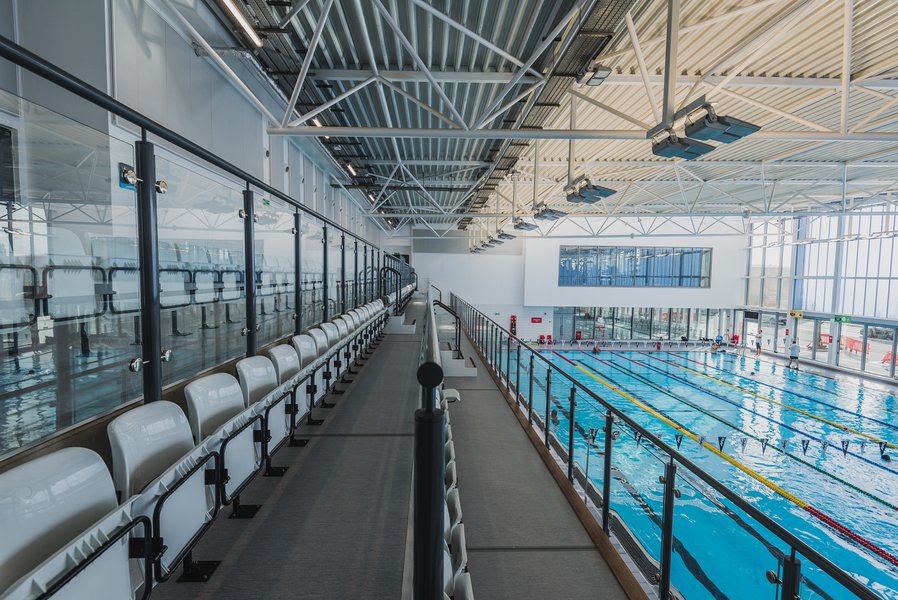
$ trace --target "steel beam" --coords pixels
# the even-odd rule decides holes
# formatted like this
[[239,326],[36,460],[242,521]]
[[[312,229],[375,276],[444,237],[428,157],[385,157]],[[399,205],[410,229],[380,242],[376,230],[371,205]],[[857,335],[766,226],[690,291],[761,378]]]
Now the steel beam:
[[[435,81],[442,83],[497,84],[506,84],[514,77],[515,72],[504,71],[486,72],[444,71],[431,70],[431,75]],[[371,77],[376,73],[369,69],[319,69],[308,74],[309,79],[317,81],[362,81]],[[419,70],[379,70],[380,76],[390,81],[397,82],[428,83],[429,79]],[[518,83],[535,84],[541,80],[532,76],[523,76]]]

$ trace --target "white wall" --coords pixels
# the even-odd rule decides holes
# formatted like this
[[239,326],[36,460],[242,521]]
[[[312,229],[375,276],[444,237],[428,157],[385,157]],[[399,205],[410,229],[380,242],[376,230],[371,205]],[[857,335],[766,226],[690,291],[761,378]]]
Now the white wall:
[[[526,241],[524,255],[524,292],[523,304],[550,306],[600,306],[729,308],[741,304],[743,299],[745,259],[744,237],[700,237],[684,236],[654,239],[650,237],[618,238],[611,240],[592,240],[581,238],[533,238]],[[673,247],[712,247],[711,284],[709,288],[632,288],[610,287],[559,287],[558,282],[560,245],[668,246]]]

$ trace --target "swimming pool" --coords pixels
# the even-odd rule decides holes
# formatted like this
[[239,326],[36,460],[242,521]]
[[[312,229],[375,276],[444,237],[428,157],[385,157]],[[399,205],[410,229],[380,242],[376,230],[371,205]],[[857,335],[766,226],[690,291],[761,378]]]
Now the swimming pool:
[[[544,357],[683,454],[882,597],[898,600],[898,452],[894,443],[898,440],[898,398],[894,390],[848,377],[833,377],[792,371],[766,359],[700,352],[619,352],[605,350],[597,354],[572,351],[542,351]],[[788,546],[682,468],[675,484],[680,494],[675,505],[672,584],[685,598],[775,598],[776,589],[765,577],[767,570],[777,573],[781,557],[789,552]],[[659,559],[663,491],[664,455],[620,422],[613,452],[610,504],[647,555]],[[605,422],[605,409],[576,389],[574,458],[582,470],[590,457],[589,479],[601,490],[603,443],[591,449],[587,441],[591,427],[600,431]],[[555,374],[549,409],[550,428],[564,447],[568,443],[570,386]],[[853,597],[808,561],[803,560],[801,598],[832,598]],[[522,357],[521,391],[539,415],[546,414],[546,366],[537,359],[533,364],[533,387],[530,391],[529,361]],[[510,373],[517,373],[516,351],[507,363]]]

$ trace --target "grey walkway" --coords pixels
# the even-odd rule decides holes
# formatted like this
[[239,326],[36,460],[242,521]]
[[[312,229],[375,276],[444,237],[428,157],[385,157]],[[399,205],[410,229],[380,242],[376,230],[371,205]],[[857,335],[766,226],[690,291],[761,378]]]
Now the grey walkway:
[[479,369],[477,378],[447,378],[445,386],[461,391],[462,400],[449,406],[457,459],[458,483],[468,548],[469,568],[475,593],[479,600],[513,598],[517,600],[555,598],[624,599],[626,595],[606,563],[595,547],[514,415],[467,340],[463,338],[462,347],[465,357],[473,357]]
[[[242,495],[243,504],[262,503],[262,508],[252,520],[230,520],[227,506],[194,552],[196,560],[224,559],[210,581],[204,584],[167,582],[154,590],[153,598],[194,600],[209,599],[282,599],[399,598],[401,594],[413,460],[414,411],[420,399],[416,378],[420,335],[388,335],[344,395],[328,398],[338,405],[331,409],[316,409],[316,417],[325,416],[325,425],[301,428],[299,437],[310,436],[311,442],[303,448],[284,447],[275,456],[274,464],[290,466],[284,478],[257,477]],[[421,321],[423,303],[410,304],[406,318]]]

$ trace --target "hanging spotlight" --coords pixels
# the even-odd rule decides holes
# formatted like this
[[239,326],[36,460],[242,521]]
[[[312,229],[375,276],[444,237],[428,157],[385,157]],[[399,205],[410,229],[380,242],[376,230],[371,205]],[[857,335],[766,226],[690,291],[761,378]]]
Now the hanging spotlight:
[[356,177],[357,173],[355,169],[352,164],[348,163],[347,162],[346,167],[347,169],[352,176],[352,177]]
[[760,130],[760,126],[749,123],[733,117],[717,115],[713,107],[709,104],[702,107],[705,113],[701,118],[686,125],[685,132],[687,138],[693,138],[698,140],[715,141],[728,144],[747,136]]
[[537,220],[557,220],[567,215],[566,212],[550,208],[543,203],[535,206],[535,210],[533,218]]
[[615,194],[617,190],[593,184],[586,175],[581,175],[563,188],[569,202],[582,203],[587,203],[591,204]]
[[514,220],[513,225],[513,229],[520,231],[532,231],[538,229],[538,225],[525,220],[519,217]]
[[517,237],[513,234],[507,232],[502,231],[498,232],[497,237],[501,240],[511,240],[516,238]]
[[[323,127],[322,122],[321,124],[320,120],[316,117],[312,119],[313,124],[317,127],[319,128]],[[330,136],[324,136],[326,140],[330,140]]]
[[691,160],[698,158],[714,150],[714,146],[688,138],[689,137],[679,138],[672,130],[668,130],[668,136],[659,141],[653,141],[652,146],[652,153],[657,156],[668,158],[680,158]]

